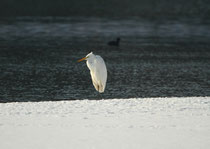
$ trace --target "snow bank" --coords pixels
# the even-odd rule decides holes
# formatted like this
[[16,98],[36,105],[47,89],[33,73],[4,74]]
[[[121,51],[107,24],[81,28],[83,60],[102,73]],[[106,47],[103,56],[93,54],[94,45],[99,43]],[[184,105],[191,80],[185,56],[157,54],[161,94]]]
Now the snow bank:
[[208,149],[210,145],[210,97],[197,97],[177,98],[150,98],[128,99],[92,100],[63,101],[53,102],[36,102],[14,103],[0,103],[0,149],[6,149],[54,149],[107,149],[111,148],[116,149],[196,149]]

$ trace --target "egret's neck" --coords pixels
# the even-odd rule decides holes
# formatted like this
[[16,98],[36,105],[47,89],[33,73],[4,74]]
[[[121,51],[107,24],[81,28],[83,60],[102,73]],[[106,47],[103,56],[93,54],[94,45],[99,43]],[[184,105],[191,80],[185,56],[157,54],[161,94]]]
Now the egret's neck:
[[87,65],[90,70],[93,70],[94,69],[93,64],[94,66],[94,60],[92,59],[88,59],[86,62]]

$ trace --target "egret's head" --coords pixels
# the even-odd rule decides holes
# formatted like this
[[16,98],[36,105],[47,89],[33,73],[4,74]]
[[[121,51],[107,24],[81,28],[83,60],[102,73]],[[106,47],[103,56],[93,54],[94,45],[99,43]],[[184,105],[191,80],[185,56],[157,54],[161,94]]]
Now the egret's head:
[[87,56],[79,60],[78,61],[78,62],[82,62],[80,61],[91,59],[93,56],[94,58],[94,56],[93,52],[91,52],[87,55],[85,55]]

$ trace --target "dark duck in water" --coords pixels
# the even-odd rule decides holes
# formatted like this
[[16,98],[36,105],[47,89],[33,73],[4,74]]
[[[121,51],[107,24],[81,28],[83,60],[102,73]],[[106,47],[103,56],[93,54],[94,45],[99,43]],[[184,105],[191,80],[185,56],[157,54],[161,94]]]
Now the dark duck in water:
[[120,37],[119,39],[118,37],[116,41],[112,41],[108,42],[108,45],[111,46],[119,46],[120,41]]

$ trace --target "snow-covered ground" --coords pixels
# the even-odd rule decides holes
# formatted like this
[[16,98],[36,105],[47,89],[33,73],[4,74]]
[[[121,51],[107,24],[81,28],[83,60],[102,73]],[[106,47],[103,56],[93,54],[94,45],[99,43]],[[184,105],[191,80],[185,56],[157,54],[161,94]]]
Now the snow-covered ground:
[[128,99],[93,100],[62,101],[52,102],[36,102],[14,103],[0,103],[0,149],[111,149],[172,149],[208,149],[210,146],[210,97],[197,97],[177,98],[150,98]]

